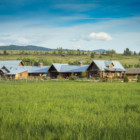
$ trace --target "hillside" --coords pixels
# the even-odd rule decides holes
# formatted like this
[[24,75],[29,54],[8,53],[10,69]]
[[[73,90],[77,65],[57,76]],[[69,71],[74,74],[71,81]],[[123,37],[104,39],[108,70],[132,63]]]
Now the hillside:
[[93,50],[92,52],[102,53],[106,53],[108,51],[103,49],[99,49],[97,50]]
[[[54,49],[37,46],[31,45],[24,46],[14,45],[8,45],[6,46],[0,46],[0,50],[18,50],[33,51],[51,51],[56,50],[58,49]],[[106,52],[106,50],[102,49],[97,49],[99,50],[94,50],[90,52],[98,52],[103,53],[101,52]],[[85,50],[80,50],[83,51]],[[65,48],[64,50],[66,50]]]
[[32,45],[24,46],[13,45],[9,45],[7,46],[0,46],[0,50],[22,50],[33,51],[37,50],[35,51],[51,51],[55,49],[53,49],[42,47]]

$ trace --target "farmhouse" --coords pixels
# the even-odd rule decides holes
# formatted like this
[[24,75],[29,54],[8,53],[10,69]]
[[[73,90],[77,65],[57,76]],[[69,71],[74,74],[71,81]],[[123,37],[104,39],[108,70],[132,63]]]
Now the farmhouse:
[[21,66],[5,66],[7,67],[3,66],[0,70],[0,74],[2,77],[6,76],[10,78],[11,79],[27,79],[28,77],[28,71]]
[[94,62],[93,60],[89,66],[88,65],[87,71],[88,77],[95,77],[106,78],[104,77],[108,78],[112,78],[117,76],[117,78],[123,78],[124,74],[125,74],[125,70],[123,66],[118,62],[120,61],[112,61],[98,60],[94,60]]
[[0,76],[3,77],[7,76],[8,77],[14,79],[25,79],[29,78],[36,77],[48,76],[53,79],[53,78],[57,78],[59,76],[66,78],[72,75],[73,74],[78,77],[81,77],[83,72],[87,75],[88,78],[92,77],[97,78],[95,77],[102,78],[112,78],[116,77],[121,79],[124,77],[125,73],[129,78],[130,79],[136,79],[137,75],[140,75],[140,68],[136,69],[129,69],[125,70],[123,66],[118,62],[120,61],[113,61],[97,60],[93,60],[90,65],[83,65],[82,61],[79,62],[78,65],[73,65],[58,63],[54,63],[50,66],[43,66],[43,63],[39,63],[39,65],[37,66],[24,66],[22,60],[10,60],[8,61],[0,61]]
[[126,74],[129,80],[130,81],[134,81],[132,80],[136,81],[137,80],[137,76],[140,75],[140,68],[127,68],[126,70]]
[[79,65],[71,65],[67,64],[53,63],[48,70],[48,74],[50,77],[51,78],[58,78],[56,77],[60,76],[64,78],[68,77],[73,73],[75,76],[80,77],[82,74],[82,72],[86,72],[86,70],[88,66],[89,65],[84,65],[80,62],[79,61]]
[[7,76],[8,77],[14,79],[26,79],[32,77],[40,77],[47,74],[47,72],[49,68],[49,66],[43,66],[43,63],[39,63],[39,65],[37,66],[24,66],[23,62],[20,60],[12,60],[8,61],[0,61],[0,76],[3,77]]

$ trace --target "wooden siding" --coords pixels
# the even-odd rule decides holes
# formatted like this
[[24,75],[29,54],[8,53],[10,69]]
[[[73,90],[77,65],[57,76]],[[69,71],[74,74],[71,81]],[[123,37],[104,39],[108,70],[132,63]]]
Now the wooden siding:
[[100,70],[99,69],[93,61],[88,68],[87,70],[88,76],[88,78],[93,77],[99,77],[103,74],[101,73],[100,75]]
[[20,66],[24,66],[23,62],[22,61],[17,65]]
[[24,72],[19,73],[15,75],[15,79],[27,79],[28,77],[28,71],[24,71]]
[[[92,64],[88,67],[87,71],[88,73],[88,77],[95,77],[106,78],[104,77],[109,78],[115,78],[113,77],[119,78],[123,78],[125,72],[121,71],[116,71],[118,72],[114,71],[100,71],[99,69],[93,61]],[[109,68],[113,68],[114,64],[112,63],[107,67]]]
[[53,65],[49,68],[48,72],[48,76],[53,79],[54,77],[54,79],[58,77],[59,75],[59,74]]
[[106,67],[109,68],[113,68],[114,66],[114,64],[112,63],[108,66]]
[[137,81],[137,78],[140,74],[126,74],[128,78],[129,81]]

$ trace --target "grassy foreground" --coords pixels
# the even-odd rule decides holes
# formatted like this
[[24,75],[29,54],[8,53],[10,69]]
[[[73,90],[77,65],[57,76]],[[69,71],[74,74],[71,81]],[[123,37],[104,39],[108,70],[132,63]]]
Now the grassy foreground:
[[139,140],[140,138],[140,83],[101,83],[79,82],[67,81],[69,82],[53,81],[47,82],[6,82],[0,83],[0,140],[25,139],[25,140],[30,139],[36,140],[47,139],[65,139],[63,140],[71,139],[69,140],[77,139],[82,140],[87,139],[92,140],[96,139],[105,140]]

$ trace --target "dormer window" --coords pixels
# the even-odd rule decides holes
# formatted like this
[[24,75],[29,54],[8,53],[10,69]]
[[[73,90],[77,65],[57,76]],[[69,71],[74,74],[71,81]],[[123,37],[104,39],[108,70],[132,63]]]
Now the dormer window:
[[108,68],[113,68],[114,66],[113,62],[109,62],[111,63],[107,63],[106,66]]

